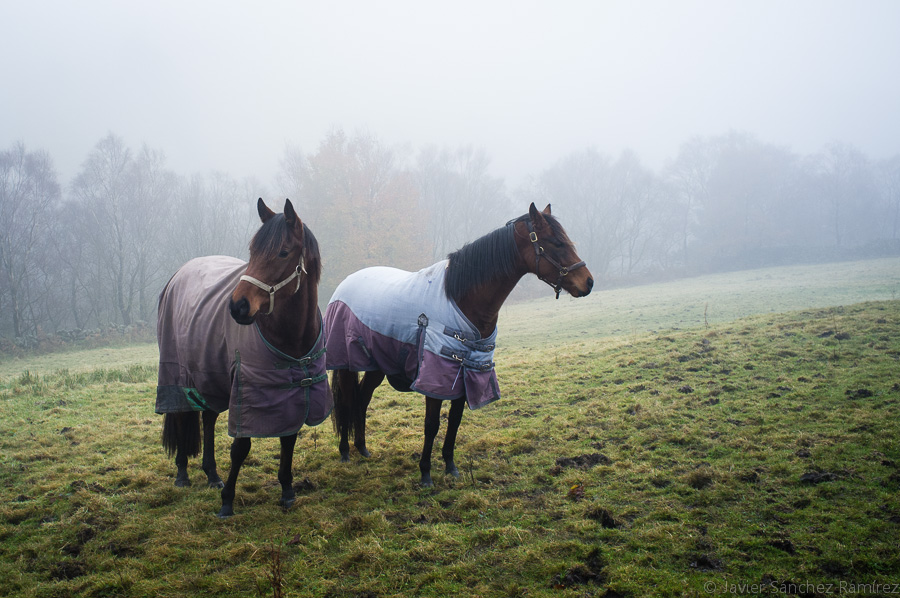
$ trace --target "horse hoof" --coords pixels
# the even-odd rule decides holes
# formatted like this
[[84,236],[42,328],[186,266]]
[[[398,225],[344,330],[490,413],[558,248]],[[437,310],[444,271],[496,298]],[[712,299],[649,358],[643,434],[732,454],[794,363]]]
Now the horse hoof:
[[371,455],[371,453],[364,447],[360,449],[358,449],[359,454],[363,457],[368,459]]
[[223,481],[221,479],[217,481],[212,481],[208,483],[208,488],[213,489],[223,489],[225,485]]
[[176,479],[174,483],[175,487],[190,487],[192,482],[188,479]]
[[433,482],[430,476],[431,475],[427,476],[428,477],[423,476],[420,483],[420,486],[424,488],[432,488],[433,486]]
[[226,519],[233,516],[234,512],[232,508],[223,506],[221,510],[217,514],[218,519]]
[[446,474],[458,479],[460,477],[460,473],[456,467],[451,468],[453,469],[448,469],[446,470]]
[[350,461],[349,455],[341,454],[341,459],[339,460],[343,463],[346,463]]
[[291,498],[289,499],[281,499],[279,502],[280,506],[284,508],[286,510],[291,508],[295,502],[296,498]]

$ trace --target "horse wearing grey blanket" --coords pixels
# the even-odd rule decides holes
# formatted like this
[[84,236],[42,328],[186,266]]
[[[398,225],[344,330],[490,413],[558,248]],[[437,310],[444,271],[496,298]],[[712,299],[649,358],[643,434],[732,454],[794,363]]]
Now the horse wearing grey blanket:
[[442,454],[448,475],[459,476],[453,457],[456,435],[465,405],[474,410],[501,398],[493,361],[499,309],[522,276],[532,273],[553,287],[558,297],[562,289],[577,297],[589,294],[594,281],[558,221],[550,213],[550,206],[539,212],[532,203],[528,213],[450,254],[447,259],[414,273],[385,267],[368,268],[352,274],[338,286],[325,312],[326,368],[333,371],[332,388],[335,399],[334,417],[342,462],[349,460],[349,437],[352,432],[356,449],[364,457],[369,456],[365,438],[366,411],[373,393],[385,378],[398,390],[418,392],[426,397],[425,438],[419,466],[422,486],[434,485],[430,473],[433,442],[439,428],[442,401],[451,402]]

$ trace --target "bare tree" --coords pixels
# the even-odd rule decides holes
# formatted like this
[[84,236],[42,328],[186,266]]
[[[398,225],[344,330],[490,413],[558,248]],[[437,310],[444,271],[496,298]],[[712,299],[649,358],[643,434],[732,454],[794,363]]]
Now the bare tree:
[[612,160],[595,149],[588,149],[567,156],[542,173],[535,183],[532,195],[537,202],[553,204],[557,214],[561,211],[577,214],[577,218],[567,219],[570,236],[579,240],[579,255],[588,263],[595,277],[602,278],[608,276],[621,249],[619,236],[624,216],[621,203],[617,199],[613,190],[613,173]]
[[281,184],[291,184],[299,206],[308,206],[301,216],[314,231],[322,247],[326,267],[321,295],[325,298],[344,276],[362,267],[379,264],[388,264],[408,268],[418,268],[428,263],[422,256],[432,253],[424,231],[424,218],[418,204],[418,193],[410,173],[403,167],[402,148],[389,147],[371,133],[359,132],[350,137],[338,128],[328,134],[315,153],[303,159],[290,151],[282,164]]
[[708,184],[707,204],[705,208],[703,236],[708,249],[715,253],[731,255],[740,260],[758,254],[761,250],[774,248],[789,242],[788,232],[792,223],[785,203],[791,200],[790,185],[796,161],[787,150],[760,142],[748,134],[732,133],[715,140],[716,157]]
[[453,150],[432,145],[424,148],[419,152],[415,173],[415,181],[419,190],[420,204],[428,216],[427,232],[432,243],[434,259],[441,259],[457,248],[496,227],[509,217],[511,208],[502,179],[491,176],[489,172],[490,161],[484,150],[466,146]]
[[864,201],[873,195],[871,171],[867,157],[857,149],[845,143],[833,143],[826,146],[823,152],[814,157],[814,171],[821,204],[827,215],[834,246],[840,247],[866,237],[866,223],[871,202]]
[[660,230],[654,217],[660,200],[657,177],[649,170],[642,166],[638,157],[632,151],[625,151],[614,164],[612,170],[613,188],[622,213],[621,225],[619,233],[620,245],[620,274],[627,276],[634,275],[639,268],[648,266],[647,260],[652,247],[658,246]]
[[57,213],[53,243],[54,261],[59,264],[61,281],[57,284],[66,298],[64,320],[69,321],[76,329],[84,329],[101,324],[107,295],[100,265],[94,258],[94,249],[87,239],[97,233],[88,213],[77,204],[71,201],[63,204]]
[[251,179],[240,181],[223,172],[212,172],[206,175],[195,174],[189,178],[180,180],[173,195],[167,235],[167,245],[170,249],[165,259],[167,275],[171,275],[180,265],[194,257],[219,254],[247,259],[249,240],[259,222],[255,207],[257,198],[266,195],[266,190],[259,184]]
[[673,225],[677,225],[680,239],[682,263],[688,268],[691,264],[691,258],[689,254],[689,246],[696,237],[700,214],[704,206],[709,203],[709,184],[716,154],[716,149],[713,142],[696,136],[681,146],[678,155],[664,175],[673,193],[674,213]]
[[29,152],[23,143],[19,142],[0,154],[0,272],[1,292],[11,317],[12,332],[17,337],[38,331],[40,319],[34,310],[40,294],[45,292],[47,282],[39,279],[41,261],[46,259],[46,250],[54,208],[60,197],[60,189],[51,159],[45,151]]
[[276,176],[276,184],[279,190],[279,194],[291,199],[302,219],[307,212],[315,211],[314,198],[306,197],[304,193],[304,184],[309,178],[309,162],[301,148],[294,146],[286,146],[283,157],[280,162],[280,168]]
[[163,267],[165,250],[164,234],[171,223],[169,205],[172,201],[177,183],[177,175],[165,168],[165,157],[162,152],[149,148],[145,144],[131,166],[131,194],[128,215],[130,250],[134,264],[139,318],[143,321],[150,321],[155,315],[158,293],[167,277]]
[[427,216],[427,233],[432,245],[432,259],[438,260],[453,250],[457,242],[458,233],[454,221],[457,215],[456,199],[459,195],[460,186],[458,173],[454,173],[451,165],[452,159],[450,150],[446,148],[440,149],[432,144],[421,150],[418,156],[415,176],[420,195],[420,203]]
[[121,138],[110,133],[96,144],[73,183],[72,190],[93,228],[93,233],[83,240],[91,247],[91,258],[102,267],[103,288],[107,290],[115,310],[113,320],[127,325],[132,323],[135,303],[138,294],[137,281],[139,274],[135,257],[132,252],[134,223],[131,219],[133,206],[133,193],[131,172],[133,167],[133,157]]

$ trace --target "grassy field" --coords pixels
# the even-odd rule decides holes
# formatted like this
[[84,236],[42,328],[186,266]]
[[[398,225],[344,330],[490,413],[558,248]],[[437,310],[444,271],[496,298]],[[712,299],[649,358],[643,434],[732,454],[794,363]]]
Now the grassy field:
[[[380,388],[370,410],[369,458],[341,465],[329,424],[303,431],[294,459],[298,502],[287,512],[278,507],[277,440],[257,441],[239,481],[236,518],[220,522],[218,493],[204,488],[200,469],[192,462],[193,488],[174,488],[174,466],[159,447],[160,418],[152,413],[155,388],[155,348],[142,347],[124,361],[102,352],[75,353],[7,368],[0,379],[0,596],[141,596],[252,595],[352,597],[425,596],[705,596],[718,594],[883,595],[900,583],[900,300],[900,262],[881,260],[813,269],[776,269],[602,293],[583,300],[541,301],[505,308],[497,360],[504,400],[464,416],[456,453],[461,479],[436,476],[432,490],[417,487],[423,404],[417,397]],[[226,469],[228,440],[221,420],[217,448]]]
[[597,292],[583,299],[574,299],[564,295],[557,301],[547,294],[546,298],[526,303],[507,305],[500,316],[500,349],[537,348],[562,344],[569,345],[583,339],[592,342],[599,338],[620,337],[627,338],[665,330],[696,328],[759,314],[778,313],[810,308],[846,305],[867,301],[900,299],[900,258],[885,259],[806,266],[795,266],[711,275],[665,283]]

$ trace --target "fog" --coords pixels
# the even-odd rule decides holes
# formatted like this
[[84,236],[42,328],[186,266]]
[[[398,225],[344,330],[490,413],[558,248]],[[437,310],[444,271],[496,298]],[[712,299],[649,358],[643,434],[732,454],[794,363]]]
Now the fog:
[[19,140],[51,154],[62,182],[70,181],[95,143],[110,131],[137,147],[144,143],[164,151],[170,167],[181,172],[220,170],[239,178],[252,175],[268,183],[276,173],[286,144],[312,151],[331,128],[366,129],[389,143],[475,145],[490,156],[492,173],[514,186],[568,153],[590,147],[614,154],[630,148],[650,167],[661,168],[689,138],[739,130],[805,154],[835,140],[850,143],[877,160],[897,153],[900,46],[900,4],[894,1],[632,2],[459,2],[440,4],[406,1],[376,2],[147,2],[36,0],[0,3],[0,148]]
[[[319,239],[325,265],[319,297],[325,302],[340,280],[361,267],[379,264],[418,269],[525,211],[529,202],[552,205],[601,289],[725,270],[900,255],[900,35],[900,1],[686,2],[467,2],[441,7],[419,2],[36,2],[0,3],[0,353],[10,338],[20,347],[48,335],[153,322],[158,292],[178,266],[194,256],[220,253],[244,257],[256,226],[255,199],[262,196],[279,212],[288,196]],[[517,299],[548,292],[534,281],[519,287]]]

